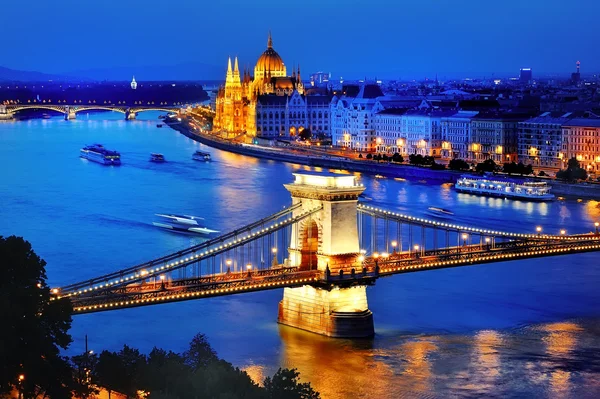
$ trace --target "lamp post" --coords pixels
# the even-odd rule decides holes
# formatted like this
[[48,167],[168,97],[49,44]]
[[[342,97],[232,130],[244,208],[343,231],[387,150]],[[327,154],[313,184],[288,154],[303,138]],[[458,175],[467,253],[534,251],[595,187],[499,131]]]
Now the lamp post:
[[227,274],[231,273],[231,268],[232,262],[229,258],[227,261],[226,259],[227,270]]
[[600,222],[595,222],[595,233],[598,234],[599,234],[599,230]]
[[462,235],[463,243],[463,247],[466,247],[467,243],[468,234],[464,233]]
[[490,237],[486,237],[485,240],[488,251],[490,248],[491,239]]
[[420,246],[418,245],[414,245],[415,256],[418,260],[420,253],[419,255]]
[[252,269],[252,264],[248,263],[246,266],[246,269],[248,273],[248,277],[251,277]]
[[561,229],[560,231],[560,235],[562,236],[566,235],[566,231],[565,229]]
[[271,251],[273,255],[272,267],[276,267],[278,266],[277,255],[277,248],[273,247]]
[[538,237],[539,236],[541,236],[542,228],[541,226],[537,226],[536,229]]
[[20,374],[18,377],[19,389],[19,399],[22,399],[23,397],[23,381],[25,380],[25,376],[24,374]]
[[393,240],[391,243],[393,250],[392,254],[396,255],[396,248],[398,244],[396,240]]

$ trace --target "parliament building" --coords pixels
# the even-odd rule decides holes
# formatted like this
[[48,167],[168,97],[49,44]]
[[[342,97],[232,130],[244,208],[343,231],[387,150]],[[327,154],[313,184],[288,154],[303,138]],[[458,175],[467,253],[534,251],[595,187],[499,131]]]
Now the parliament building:
[[300,67],[293,69],[290,77],[282,59],[274,49],[271,35],[269,34],[267,48],[258,59],[252,75],[248,69],[240,73],[237,56],[233,65],[229,57],[225,83],[219,90],[216,100],[216,115],[214,121],[214,130],[232,134],[245,134],[249,136],[268,137],[295,137],[304,129],[310,129],[313,135],[321,133],[329,136],[329,105],[331,101],[331,93],[325,88],[305,88],[300,75]]

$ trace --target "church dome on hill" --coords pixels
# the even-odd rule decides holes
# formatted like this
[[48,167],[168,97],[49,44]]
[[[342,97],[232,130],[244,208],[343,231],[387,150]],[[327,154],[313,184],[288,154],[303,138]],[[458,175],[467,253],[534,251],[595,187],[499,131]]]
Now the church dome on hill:
[[254,74],[255,79],[261,79],[265,75],[270,75],[272,77],[282,77],[286,76],[286,68],[282,59],[279,55],[273,48],[271,35],[269,33],[267,48],[258,59],[255,67]]

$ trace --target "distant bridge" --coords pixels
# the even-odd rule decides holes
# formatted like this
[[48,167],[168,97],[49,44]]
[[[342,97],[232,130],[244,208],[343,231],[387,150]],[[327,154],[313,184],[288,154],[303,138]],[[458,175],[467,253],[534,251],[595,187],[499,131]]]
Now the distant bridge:
[[118,112],[124,114],[126,119],[134,119],[139,112],[150,111],[155,111],[171,113],[178,112],[179,108],[175,107],[149,106],[132,106],[132,107],[121,105],[97,105],[93,104],[87,105],[59,105],[45,104],[12,105],[4,106],[3,112],[11,116],[20,111],[27,110],[37,110],[37,109],[54,111],[65,115],[65,119],[76,119],[76,113],[88,111],[97,111],[101,110]]
[[399,274],[524,259],[600,251],[600,236],[597,222],[595,232],[569,235],[563,229],[557,234],[542,234],[540,226],[535,233],[508,232],[489,228],[480,228],[415,217],[381,209],[356,202],[364,187],[356,184],[354,176],[295,173],[296,182],[285,185],[292,195],[292,205],[288,208],[228,233],[191,247],[153,260],[54,290],[54,299],[67,298],[72,301],[75,315],[248,292],[284,288],[284,297],[280,303],[278,319],[280,323],[334,337],[360,337],[372,335],[374,330],[372,313],[368,308],[366,288],[379,278]]

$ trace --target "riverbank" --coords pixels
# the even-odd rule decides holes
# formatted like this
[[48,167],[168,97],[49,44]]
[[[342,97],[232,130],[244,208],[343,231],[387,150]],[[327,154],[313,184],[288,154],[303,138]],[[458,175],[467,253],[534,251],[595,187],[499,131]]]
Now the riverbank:
[[[222,150],[253,157],[329,169],[336,169],[382,176],[393,178],[402,178],[416,180],[436,181],[442,183],[455,183],[464,172],[445,170],[432,170],[428,168],[406,165],[397,165],[364,160],[359,161],[333,156],[312,156],[286,153],[284,149],[278,148],[269,148],[239,144],[210,135],[193,132],[183,123],[167,124],[188,137],[203,144]],[[559,197],[574,199],[587,199],[600,201],[600,185],[582,183],[578,184],[551,181],[547,183],[552,187],[552,193]]]
[[237,144],[210,135],[198,133],[191,131],[182,123],[168,124],[168,125],[188,137],[203,144],[222,150],[248,156],[277,161],[331,169],[336,169],[382,176],[393,178],[403,178],[415,180],[434,180],[442,183],[447,182],[456,182],[462,173],[448,170],[434,171],[427,168],[405,165],[398,165],[379,163],[375,161],[358,161],[332,156],[312,156],[286,153],[284,149],[276,148],[270,149],[247,145]]

